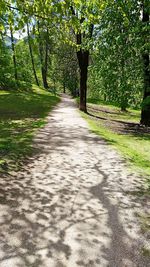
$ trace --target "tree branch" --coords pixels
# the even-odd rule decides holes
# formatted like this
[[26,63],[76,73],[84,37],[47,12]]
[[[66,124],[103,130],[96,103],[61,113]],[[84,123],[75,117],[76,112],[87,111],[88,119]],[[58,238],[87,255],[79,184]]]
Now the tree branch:
[[32,15],[38,18],[40,18],[44,20],[48,20],[48,17],[44,17],[39,15],[35,13],[31,14],[27,9],[20,9],[16,7],[11,6],[9,3],[5,2],[7,7],[10,9],[18,11],[24,13],[26,15]]

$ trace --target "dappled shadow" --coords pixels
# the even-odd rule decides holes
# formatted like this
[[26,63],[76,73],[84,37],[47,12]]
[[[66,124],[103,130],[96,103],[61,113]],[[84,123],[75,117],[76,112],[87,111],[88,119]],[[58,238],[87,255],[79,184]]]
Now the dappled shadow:
[[[47,112],[50,105],[54,106],[56,102],[56,96],[47,95],[42,94],[30,93],[13,93],[6,95],[0,95],[0,118],[1,120],[5,120],[14,119],[14,120],[26,118],[39,118],[44,117]],[[5,106],[4,102],[5,103],[7,104]]]
[[97,267],[138,267],[148,267],[148,259],[142,256],[141,251],[142,247],[146,245],[146,236],[142,236],[135,213],[140,211],[147,210],[148,204],[144,202],[144,208],[142,207],[143,202],[136,196],[128,192],[136,190],[138,180],[138,185],[142,184],[142,180],[139,181],[135,174],[128,174],[125,168],[125,162],[101,139],[87,130],[87,124],[79,115],[76,111],[73,101],[68,98],[64,98],[48,119],[48,124],[42,129],[38,133],[34,141],[35,155],[29,158],[28,163],[19,173],[12,172],[9,176],[0,177],[0,266],[23,267]]
[[101,117],[98,115],[93,114],[88,111],[87,114],[91,117],[98,119],[105,120],[107,120],[107,118]]
[[118,111],[111,110],[108,106],[107,109],[103,107],[103,108],[97,105],[98,106],[96,106],[92,104],[90,104],[88,103],[87,105],[89,109],[97,112],[101,112],[111,114],[116,114],[117,115],[121,113]]
[[[92,118],[101,121],[103,121],[105,126],[107,126],[107,127],[115,132],[122,134],[128,134],[139,137],[142,135],[145,139],[150,139],[150,127],[146,127],[134,122],[130,122],[123,120],[114,119],[110,117],[105,117],[105,114],[104,117],[94,113],[94,115],[91,111],[90,113],[90,109],[89,109],[87,114]],[[106,113],[106,111],[102,111],[105,113]],[[119,114],[119,111],[118,113],[115,114]],[[143,135],[144,133],[144,137]]]
[[[129,216],[132,207],[133,210],[139,201],[134,199],[130,204],[126,202],[126,193],[124,190],[120,191],[115,190],[117,199],[117,194],[120,194],[118,201],[112,201],[113,196],[112,192],[114,191],[109,188],[108,179],[109,177],[100,168],[99,171],[103,177],[103,182],[91,188],[90,191],[95,198],[99,199],[108,213],[107,222],[105,226],[111,229],[111,238],[109,247],[105,246],[102,247],[102,252],[105,259],[109,262],[109,266],[148,266],[148,261],[144,263],[141,255],[142,251],[139,250],[140,245],[141,247],[142,240],[136,240],[130,236],[130,229],[135,226],[133,222],[124,215],[125,222],[126,220],[128,231],[124,226],[124,222],[122,222],[122,212],[126,213],[125,209],[130,210],[128,213]],[[124,194],[124,198],[122,197]]]
[[31,154],[31,143],[33,132],[36,128],[38,128],[44,124],[44,119],[46,115],[54,106],[58,101],[57,97],[45,94],[25,93],[12,93],[8,94],[0,95],[0,160],[0,173],[3,172],[7,173],[10,169],[18,167],[22,162],[22,159],[27,155]]

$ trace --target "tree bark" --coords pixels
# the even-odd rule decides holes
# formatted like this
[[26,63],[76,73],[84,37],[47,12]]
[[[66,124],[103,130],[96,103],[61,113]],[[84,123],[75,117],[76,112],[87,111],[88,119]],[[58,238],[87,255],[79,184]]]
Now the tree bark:
[[27,27],[28,41],[29,48],[32,65],[32,68],[35,80],[37,85],[39,86],[39,83],[36,72],[35,67],[33,55],[32,47],[31,43],[31,39],[29,30],[29,26],[27,22]]
[[80,96],[79,109],[84,112],[87,113],[86,101],[87,95],[87,80],[88,72],[89,56],[89,51],[83,51],[80,49],[81,50],[77,52],[77,56],[79,64],[80,72]]
[[66,89],[65,82],[63,84],[63,93],[65,94],[66,93]]
[[[78,51],[77,52],[77,56],[79,65],[80,73],[80,96],[79,109],[84,112],[87,113],[86,101],[87,95],[87,80],[88,74],[89,56],[89,50],[86,51],[81,49]],[[77,44],[80,45],[82,44],[82,37],[81,33],[78,33],[76,37],[77,37]]]
[[[143,62],[143,79],[144,85],[143,104],[141,114],[141,119],[140,123],[146,126],[150,126],[150,75],[149,62],[150,64],[149,53],[146,51],[144,51],[142,56]],[[146,1],[143,1],[143,17],[142,19],[144,26],[148,25],[149,23],[148,1],[144,0]],[[148,31],[145,31],[144,34],[144,39],[146,44],[147,34],[148,36]]]
[[[86,101],[87,95],[87,82],[88,74],[89,56],[89,50],[83,50],[81,46],[83,42],[83,38],[86,38],[91,39],[93,32],[94,25],[92,24],[89,25],[88,33],[84,32],[82,34],[80,30],[76,35],[76,42],[80,49],[80,50],[77,51],[77,56],[79,65],[80,73],[80,98],[79,109],[84,112],[87,113]],[[78,13],[77,16],[76,13],[73,7],[74,6],[70,6],[71,10],[73,16],[76,16],[78,17]],[[83,15],[80,20],[80,26],[85,21],[85,17]]]
[[13,31],[11,26],[10,24],[10,28],[11,40],[11,45],[13,53],[13,57],[14,71],[14,75],[16,82],[18,80],[17,65],[16,60],[15,47],[14,40]]
[[48,27],[46,32],[45,47],[45,63],[44,67],[45,71],[45,85],[46,87],[44,88],[48,88],[47,77],[48,63]]
[[44,58],[43,45],[41,40],[40,27],[39,21],[38,20],[38,25],[39,41],[39,52],[40,56],[41,68],[42,79],[44,88],[48,89],[46,88],[48,88],[47,77],[47,71],[48,55],[48,46],[47,35],[46,38],[46,42],[45,49],[46,47],[45,54],[45,61]]

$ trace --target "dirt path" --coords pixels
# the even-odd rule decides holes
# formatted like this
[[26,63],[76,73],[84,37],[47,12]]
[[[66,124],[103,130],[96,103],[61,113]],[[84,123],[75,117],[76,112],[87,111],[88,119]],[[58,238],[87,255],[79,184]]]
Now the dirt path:
[[86,122],[80,116],[73,103],[73,100],[63,97],[62,101],[48,118],[48,124],[37,135],[35,141],[35,146],[39,152],[36,156],[32,158],[30,164],[26,166],[24,171],[4,178],[0,178],[0,267],[97,267],[149,267],[148,258],[142,256],[142,248],[149,245],[139,227],[138,218],[135,214],[143,212],[149,206],[143,200],[143,204],[139,197],[134,194],[129,194],[129,191],[134,191],[141,182],[138,179],[135,174],[128,174],[125,164],[118,154],[102,140],[95,135],[89,132]]

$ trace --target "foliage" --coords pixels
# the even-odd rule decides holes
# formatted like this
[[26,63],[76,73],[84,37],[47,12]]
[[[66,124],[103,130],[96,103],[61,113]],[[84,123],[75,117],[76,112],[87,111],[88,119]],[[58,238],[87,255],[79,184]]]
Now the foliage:
[[[55,49],[55,61],[53,61],[53,65],[52,68],[55,72],[56,78],[61,83],[63,87],[63,89],[64,93],[67,88],[71,93],[72,95],[76,95],[76,93],[78,86],[79,82],[78,73],[78,65],[76,56],[76,52],[74,48],[68,44],[63,43],[65,44],[58,43],[57,47]],[[52,72],[53,77],[54,76],[54,72]],[[54,66],[55,64],[55,68]]]
[[17,42],[16,47],[16,53],[17,63],[18,75],[18,79],[26,82],[31,82],[32,84],[33,80],[32,69],[30,56],[29,54],[29,50],[27,40],[21,40]]
[[[20,82],[32,82],[36,80],[46,88],[52,85],[55,91],[59,81],[63,88],[67,87],[72,93],[78,88],[80,79],[80,92],[82,85],[86,90],[87,69],[90,55],[90,61],[88,81],[88,97],[93,98],[98,98],[107,102],[118,103],[121,109],[125,110],[129,107],[140,107],[144,95],[149,95],[149,93],[143,94],[144,89],[149,91],[149,82],[145,75],[149,73],[149,37],[148,39],[149,25],[147,16],[148,12],[148,0],[140,1],[132,0],[122,1],[76,0],[54,1],[56,0],[41,1],[37,0],[33,1],[24,0],[12,1],[7,2],[2,0],[0,4],[1,9],[0,16],[0,23],[2,30],[0,48],[1,69],[0,74],[0,79],[1,87],[17,87]],[[6,47],[3,40],[11,30],[13,39],[16,32],[20,31],[24,32],[28,24],[30,36],[25,38],[14,44],[14,49]],[[143,56],[147,56],[147,66],[144,65]],[[80,94],[80,99],[83,97],[86,101],[86,94]],[[27,44],[30,39],[30,50]],[[76,52],[78,59],[78,65],[76,58]],[[15,72],[17,72],[17,80],[16,77]]]
[[124,110],[129,106],[137,106],[141,102],[142,96],[142,89],[143,85],[142,80],[142,63],[140,53],[139,40],[141,40],[141,36],[136,37],[136,33],[140,26],[139,13],[139,7],[133,2],[128,1],[128,5],[124,6],[124,3],[119,2],[109,3],[102,16],[102,19],[96,29],[96,40],[95,44],[96,48],[93,52],[92,59],[92,64],[90,68],[90,74],[89,83],[90,87],[89,94],[91,98],[96,93],[97,96],[108,101],[118,102],[121,108]]
[[10,83],[11,82],[9,82],[13,75],[13,67],[11,61],[11,55],[9,50],[6,46],[3,40],[1,38],[0,40],[0,88],[5,87]]

